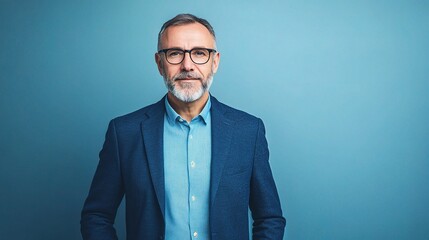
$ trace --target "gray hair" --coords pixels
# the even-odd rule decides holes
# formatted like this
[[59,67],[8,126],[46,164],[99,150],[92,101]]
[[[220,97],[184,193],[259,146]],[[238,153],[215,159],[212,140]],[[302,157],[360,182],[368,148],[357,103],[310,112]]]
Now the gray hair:
[[216,42],[216,37],[213,28],[207,20],[200,18],[197,17],[191,14],[180,14],[164,23],[158,35],[158,50],[161,50],[161,39],[162,35],[168,27],[174,26],[187,25],[185,24],[199,23],[206,27]]

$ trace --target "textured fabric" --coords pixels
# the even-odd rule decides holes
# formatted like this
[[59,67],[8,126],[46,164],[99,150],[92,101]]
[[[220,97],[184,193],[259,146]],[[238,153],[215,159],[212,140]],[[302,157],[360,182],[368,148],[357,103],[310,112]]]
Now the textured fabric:
[[210,97],[199,115],[192,119],[189,123],[176,113],[165,97],[165,105],[166,113],[164,119],[164,144],[163,148],[164,160],[165,196],[165,237],[170,240],[201,239],[210,239],[209,224],[209,200],[210,178],[211,148],[211,121],[210,110],[211,104]]
[[[126,202],[127,240],[158,239],[165,239],[165,192],[163,146],[163,127],[165,111],[164,98],[160,101],[137,111],[115,119],[110,122],[106,135],[106,139],[100,154],[100,160],[87,198],[82,211],[81,228],[83,239],[100,240],[117,239],[113,225],[117,209],[124,195]],[[250,206],[253,222],[252,235],[255,240],[261,239],[282,240],[286,222],[283,217],[279,199],[268,161],[268,149],[264,126],[261,120],[241,111],[228,107],[211,96],[212,151],[211,166],[209,219],[211,239],[215,240],[235,239],[233,240],[249,239],[248,226],[248,210]]]

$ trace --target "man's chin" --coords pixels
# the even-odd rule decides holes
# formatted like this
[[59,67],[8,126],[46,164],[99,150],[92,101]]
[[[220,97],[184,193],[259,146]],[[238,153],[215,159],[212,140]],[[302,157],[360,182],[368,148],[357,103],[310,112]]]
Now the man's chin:
[[198,100],[204,95],[205,91],[195,91],[192,93],[188,92],[186,93],[179,91],[174,91],[174,90],[170,92],[174,97],[181,101],[181,102],[190,103],[194,102]]
[[197,80],[177,80],[175,83],[176,86],[174,87],[179,88],[179,91],[183,92],[187,91],[191,91],[194,92],[199,90],[197,89],[201,87],[201,83]]

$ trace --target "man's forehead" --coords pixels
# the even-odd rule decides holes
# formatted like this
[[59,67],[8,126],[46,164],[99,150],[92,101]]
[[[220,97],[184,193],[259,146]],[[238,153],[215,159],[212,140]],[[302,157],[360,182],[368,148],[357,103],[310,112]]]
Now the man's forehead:
[[173,31],[197,31],[209,34],[210,36],[211,34],[207,28],[203,25],[201,23],[195,22],[193,23],[188,23],[177,25],[170,26],[167,28],[166,28],[164,32]]
[[192,43],[210,44],[210,45],[214,44],[214,38],[209,31],[205,26],[199,23],[192,23],[188,24],[174,26],[171,26],[166,29],[162,35],[162,40],[163,44],[179,44],[187,42]]

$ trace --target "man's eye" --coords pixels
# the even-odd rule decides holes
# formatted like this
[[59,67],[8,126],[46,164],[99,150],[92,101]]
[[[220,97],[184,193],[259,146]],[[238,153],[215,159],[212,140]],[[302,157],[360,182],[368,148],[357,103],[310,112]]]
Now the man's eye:
[[168,53],[168,57],[177,57],[182,55],[183,53],[180,51],[169,51]]
[[207,56],[207,52],[203,50],[195,50],[194,52],[193,50],[193,55],[198,57],[202,57]]

